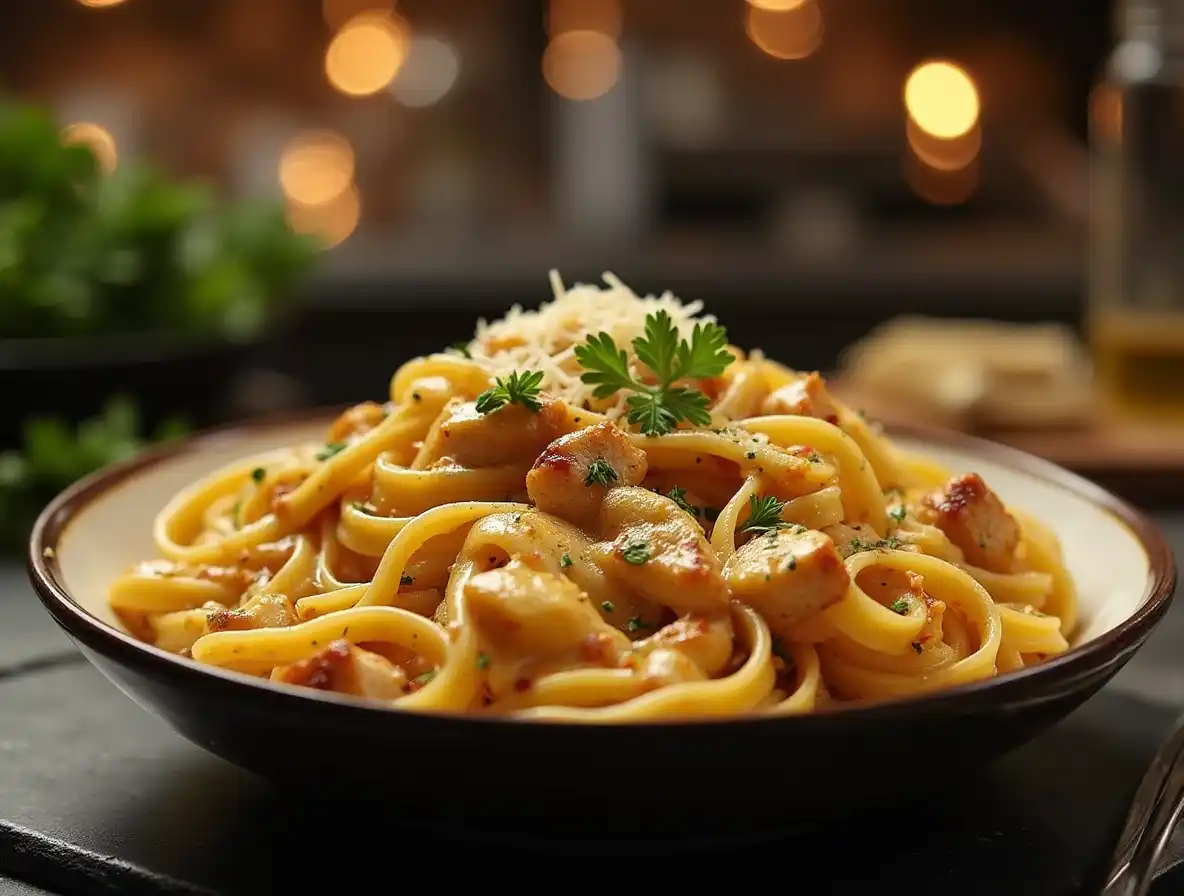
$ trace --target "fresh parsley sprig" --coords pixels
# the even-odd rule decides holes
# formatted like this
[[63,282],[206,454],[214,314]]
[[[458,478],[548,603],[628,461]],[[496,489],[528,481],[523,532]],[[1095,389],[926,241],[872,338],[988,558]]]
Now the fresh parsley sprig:
[[480,394],[476,400],[476,410],[483,415],[497,410],[511,403],[518,403],[532,411],[538,412],[543,407],[538,398],[543,377],[542,371],[514,371],[504,380],[499,377],[495,379],[496,385]]
[[591,336],[573,350],[583,369],[582,382],[595,386],[594,397],[604,400],[622,390],[633,392],[627,399],[629,422],[638,425],[644,434],[654,436],[670,432],[683,420],[702,427],[710,424],[709,398],[699,390],[672,384],[680,380],[707,378],[720,375],[735,358],[726,349],[726,329],[716,324],[696,324],[690,340],[682,339],[667,311],[661,310],[646,316],[644,335],[633,340],[632,345],[638,359],[650,369],[659,381],[654,387],[639,381],[630,373],[628,356],[605,331]]
[[739,530],[756,534],[766,533],[783,528],[788,528],[791,524],[783,520],[781,516],[784,506],[784,502],[778,501],[774,496],[759,497],[752,494],[749,499],[749,516]]

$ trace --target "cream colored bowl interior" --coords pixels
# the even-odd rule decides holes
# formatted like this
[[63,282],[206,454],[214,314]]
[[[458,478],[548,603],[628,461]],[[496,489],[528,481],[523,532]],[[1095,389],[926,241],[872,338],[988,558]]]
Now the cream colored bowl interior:
[[[226,463],[289,444],[323,438],[326,421],[315,420],[305,424],[247,428],[204,440],[199,451],[185,452],[154,465],[101,494],[82,509],[66,530],[57,551],[65,586],[80,605],[111,626],[119,627],[107,604],[106,594],[111,582],[132,563],[155,556],[151,532],[154,517],[172,494]],[[902,439],[897,443],[907,450],[926,453],[956,472],[978,471],[1008,504],[1023,508],[1045,521],[1062,540],[1066,562],[1078,584],[1082,620],[1073,639],[1076,645],[1103,634],[1134,614],[1145,598],[1151,574],[1149,560],[1137,537],[1123,522],[1089,500],[1055,483],[989,460],[971,451]]]

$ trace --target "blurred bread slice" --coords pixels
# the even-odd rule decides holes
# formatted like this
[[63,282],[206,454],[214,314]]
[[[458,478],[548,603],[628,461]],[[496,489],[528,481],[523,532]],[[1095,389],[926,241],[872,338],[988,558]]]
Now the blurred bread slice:
[[945,320],[904,315],[886,323],[844,351],[838,376],[843,388],[885,405],[907,403],[911,417],[927,417],[972,429],[1065,427],[1088,423],[1093,413],[1092,372],[1087,352],[1070,328],[1057,324],[1014,324],[980,320]]

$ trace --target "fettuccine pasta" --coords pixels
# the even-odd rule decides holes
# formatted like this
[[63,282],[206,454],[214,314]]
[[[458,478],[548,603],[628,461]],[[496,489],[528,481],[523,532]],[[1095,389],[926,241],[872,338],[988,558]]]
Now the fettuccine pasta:
[[822,378],[726,344],[723,329],[695,303],[635,294],[610,274],[604,288],[565,285],[552,273],[554,300],[479,327],[468,345],[406,362],[391,379],[389,401],[354,405],[330,424],[323,442],[293,445],[233,463],[184,488],[158,513],[153,534],[159,556],[130,569],[111,586],[109,604],[139,638],[193,660],[291,687],[331,691],[399,709],[595,722],[799,713],[938,691],[1022,669],[1066,650],[1076,622],[1077,595],[1055,535],[1031,516],[1007,507],[976,473],[956,474],[900,450],[880,429],[830,395]]

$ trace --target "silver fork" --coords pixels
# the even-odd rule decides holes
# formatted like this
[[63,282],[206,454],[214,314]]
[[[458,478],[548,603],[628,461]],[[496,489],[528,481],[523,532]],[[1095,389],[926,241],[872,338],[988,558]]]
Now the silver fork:
[[1117,846],[1110,874],[1100,896],[1146,896],[1160,859],[1168,845],[1184,811],[1184,715],[1176,721],[1172,732],[1159,748],[1137,790]]

